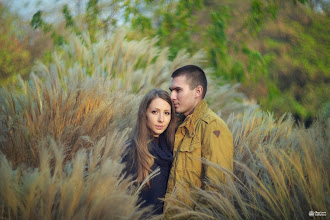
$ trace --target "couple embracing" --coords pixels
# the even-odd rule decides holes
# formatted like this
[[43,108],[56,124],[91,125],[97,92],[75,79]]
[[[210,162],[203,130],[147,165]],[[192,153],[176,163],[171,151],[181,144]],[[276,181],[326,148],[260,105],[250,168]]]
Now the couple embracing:
[[[177,69],[172,73],[169,87],[171,94],[163,90],[154,89],[145,95],[139,107],[136,125],[132,131],[129,144],[123,160],[126,164],[126,175],[130,174],[136,179],[137,184],[141,184],[149,174],[159,167],[159,174],[147,181],[140,193],[139,198],[142,207],[152,205],[152,214],[160,214],[164,212],[164,216],[170,218],[173,213],[170,208],[172,204],[167,199],[175,192],[176,199],[192,207],[193,205],[187,197],[192,187],[205,188],[207,181],[219,179],[225,182],[225,173],[202,163],[202,157],[233,172],[233,140],[232,135],[224,121],[210,109],[204,99],[207,89],[207,80],[204,71],[196,65],[188,65]],[[163,201],[165,197],[165,208]]]

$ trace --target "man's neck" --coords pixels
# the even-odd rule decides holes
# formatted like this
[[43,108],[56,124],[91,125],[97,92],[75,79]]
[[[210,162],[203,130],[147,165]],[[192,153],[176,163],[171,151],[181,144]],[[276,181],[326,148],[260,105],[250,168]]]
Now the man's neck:
[[196,108],[196,106],[203,100],[199,100],[195,105],[191,112],[186,115],[185,114],[185,118],[190,115],[193,114]]

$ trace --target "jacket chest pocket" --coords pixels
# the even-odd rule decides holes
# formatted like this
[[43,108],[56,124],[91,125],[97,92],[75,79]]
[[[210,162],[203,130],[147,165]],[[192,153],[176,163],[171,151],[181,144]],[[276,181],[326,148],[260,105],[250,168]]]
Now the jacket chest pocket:
[[178,149],[178,160],[180,168],[178,167],[180,169],[184,171],[188,171],[190,173],[187,175],[195,175],[199,176],[201,173],[201,144],[198,138],[196,137],[195,137],[191,139],[183,139],[181,145]]

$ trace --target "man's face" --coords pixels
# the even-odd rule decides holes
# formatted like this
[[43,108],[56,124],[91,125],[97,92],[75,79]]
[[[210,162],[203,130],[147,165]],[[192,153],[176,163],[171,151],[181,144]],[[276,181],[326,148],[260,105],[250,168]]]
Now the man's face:
[[185,75],[181,75],[174,78],[171,78],[171,80],[169,88],[171,92],[171,99],[174,105],[176,113],[182,113],[186,116],[190,114],[194,109],[198,102],[196,98],[196,89],[191,90],[189,86],[188,81]]

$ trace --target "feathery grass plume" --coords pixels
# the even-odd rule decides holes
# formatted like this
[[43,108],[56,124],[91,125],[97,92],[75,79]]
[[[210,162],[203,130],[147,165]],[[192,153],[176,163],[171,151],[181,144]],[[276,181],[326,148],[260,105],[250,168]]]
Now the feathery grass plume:
[[[182,65],[191,64],[201,65],[205,57],[201,51],[192,56],[183,51],[179,52],[176,58],[171,62],[168,58],[167,50],[156,47],[157,38],[138,41],[125,40],[126,32],[120,29],[108,39],[101,37],[96,43],[92,43],[87,35],[71,36],[69,43],[53,53],[50,66],[40,63],[36,66],[28,81],[20,80],[20,87],[12,90],[0,89],[0,152],[2,156],[1,175],[12,176],[5,180],[1,179],[1,217],[26,218],[79,218],[83,216],[90,218],[105,218],[123,216],[127,219],[135,219],[140,217],[144,211],[139,211],[136,204],[137,196],[126,193],[131,184],[128,180],[120,179],[118,175],[121,169],[119,162],[124,149],[124,144],[128,137],[128,133],[135,123],[137,108],[143,95],[152,88],[162,88],[167,90],[171,72]],[[232,103],[237,103],[236,98],[241,97],[234,86],[220,87],[210,79],[211,101],[221,108],[229,109]]]
[[[315,210],[328,212],[329,202],[329,136],[330,123],[315,123],[309,130],[302,127],[293,127],[293,120],[291,116],[284,116],[275,121],[272,116],[255,108],[252,108],[244,114],[242,119],[228,118],[228,124],[233,134],[235,146],[234,151],[234,174],[216,164],[203,160],[204,164],[215,167],[219,171],[233,178],[226,178],[228,182],[224,184],[220,180],[209,181],[205,189],[194,188],[194,196],[188,198],[195,203],[195,209],[180,207],[180,210],[175,207],[169,207],[177,212],[176,219],[185,216],[197,219],[307,219],[309,211]],[[175,196],[171,196],[172,202],[177,202]]]
[[51,78],[43,83],[37,76],[32,75],[30,84],[23,83],[25,94],[22,95],[15,91],[10,92],[2,90],[1,102],[4,103],[0,112],[1,118],[1,136],[0,149],[7,157],[12,162],[14,167],[23,163],[33,167],[39,166],[38,141],[45,137],[50,136],[57,141],[65,145],[64,154],[68,161],[83,144],[86,147],[91,146],[93,142],[105,137],[107,133],[119,131],[123,132],[133,126],[136,111],[135,107],[138,103],[140,96],[126,93],[111,92],[111,83],[103,78],[97,76],[87,79],[81,83],[72,81],[70,86],[65,91],[61,86],[56,73],[52,73]]
[[1,178],[0,185],[0,215],[1,217],[6,216],[10,218],[13,216],[17,216],[19,212],[23,205],[20,199],[20,192],[19,188],[17,184],[17,179],[18,179],[20,175],[18,171],[12,169],[11,163],[7,161],[4,155],[0,152],[0,180]]
[[[225,120],[233,113],[235,113],[237,117],[238,116],[242,114],[246,108],[251,105],[243,103],[244,102],[242,101],[247,99],[245,95],[242,93],[238,93],[237,90],[239,86],[239,84],[232,85],[228,84],[222,85],[216,84],[216,81],[212,81],[211,79],[208,79],[208,87],[207,92],[206,99],[209,104],[209,107],[216,112],[219,116]],[[228,100],[233,100],[229,103]]]
[[[51,139],[44,139],[39,147],[40,157],[40,168],[32,169],[12,168],[9,162],[3,154],[0,155],[0,175],[1,179],[0,184],[0,197],[1,217],[12,219],[107,219],[111,218],[116,219],[138,219],[149,210],[148,208],[142,209],[137,205],[137,193],[131,193],[132,182],[128,179],[123,179],[122,173],[123,165],[110,157],[101,156],[95,157],[92,152],[90,154],[83,148],[76,152],[71,161],[67,162],[64,169],[61,168],[65,160],[65,156],[62,149],[66,146],[59,146],[56,142]],[[91,166],[100,160],[104,160],[92,171]],[[55,154],[56,164],[52,166],[50,162]],[[116,141],[111,143],[103,143],[106,145],[116,145]],[[100,145],[95,147],[98,152],[100,151]]]
[[[168,48],[162,49],[155,46],[159,38],[148,39],[144,39],[140,41],[129,41],[125,39],[127,33],[124,29],[120,29],[107,39],[101,36],[97,42],[92,45],[88,35],[76,36],[70,36],[69,44],[65,45],[61,51],[57,51],[53,53],[52,60],[54,64],[52,67],[58,74],[64,88],[67,88],[71,80],[75,81],[84,80],[95,75],[103,77],[111,82],[112,86],[112,91],[124,91],[134,93],[144,94],[149,90],[155,88],[161,88],[168,91],[170,75],[176,68],[188,64],[202,65],[205,60],[205,55],[203,51],[198,51],[192,56],[183,50],[179,51],[173,61],[168,59]],[[226,119],[231,112],[241,112],[244,108],[242,101],[246,97],[241,93],[237,92],[238,85],[233,86],[226,84],[222,86],[212,78],[208,76],[209,86],[209,92],[207,98],[215,111],[222,109],[222,114]],[[35,67],[35,71],[42,74],[46,80],[51,70],[41,63]],[[211,73],[211,69],[207,67],[206,72]]]
[[[35,68],[37,75],[32,72],[29,84],[21,79],[21,90],[14,91],[1,90],[0,102],[3,104],[0,110],[1,129],[0,134],[0,149],[12,163],[15,168],[19,164],[25,163],[29,166],[37,167],[39,163],[38,158],[38,140],[44,137],[50,136],[67,146],[64,150],[66,160],[70,160],[75,152],[81,147],[82,143],[92,142],[105,136],[106,132],[112,132],[114,128],[131,128],[134,123],[137,103],[148,90],[157,87],[167,89],[171,72],[178,67],[188,63],[201,64],[204,56],[202,52],[198,52],[192,57],[183,51],[179,52],[177,57],[172,61],[168,60],[167,49],[161,49],[156,47],[157,38],[149,40],[145,39],[141,41],[125,41],[126,31],[120,30],[107,39],[101,37],[96,43],[92,44],[86,34],[81,37],[71,36],[70,43],[66,45],[60,50],[54,52],[52,58],[53,64],[48,67],[40,63]],[[242,96],[235,91],[235,87],[226,86],[220,87],[211,81],[210,86],[211,101],[228,113],[228,106],[235,106],[227,103],[240,103],[235,100]]]

